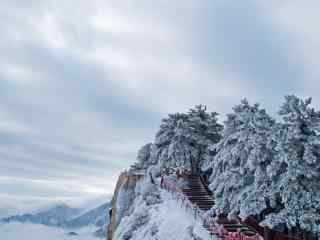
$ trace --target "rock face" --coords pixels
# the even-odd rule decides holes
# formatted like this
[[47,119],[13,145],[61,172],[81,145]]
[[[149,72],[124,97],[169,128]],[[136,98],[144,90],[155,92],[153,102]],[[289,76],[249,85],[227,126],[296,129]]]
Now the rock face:
[[128,214],[130,206],[131,206],[135,198],[135,190],[136,184],[144,175],[144,171],[130,170],[131,171],[126,171],[120,174],[116,186],[111,204],[111,211],[109,211],[109,215],[110,221],[107,230],[107,240],[112,240],[113,234],[115,230],[119,224],[122,217]]

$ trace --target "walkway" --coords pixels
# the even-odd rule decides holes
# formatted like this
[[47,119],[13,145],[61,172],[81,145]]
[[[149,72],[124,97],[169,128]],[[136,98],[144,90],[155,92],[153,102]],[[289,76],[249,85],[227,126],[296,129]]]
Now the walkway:
[[254,229],[236,220],[234,221],[230,221],[226,218],[221,217],[217,220],[209,215],[208,212],[214,205],[214,200],[205,187],[198,175],[188,175],[183,177],[186,186],[182,187],[178,187],[176,183],[165,176],[163,185],[166,189],[176,195],[178,200],[180,200],[184,203],[186,207],[193,210],[195,214],[195,217],[199,217],[203,225],[208,231],[212,237],[214,235],[222,239],[233,240],[263,240],[263,237],[257,233]]
[[202,183],[200,177],[197,175],[188,175],[190,176],[185,176],[184,178],[188,183],[188,187],[183,188],[182,191],[184,194],[192,203],[197,205],[201,210],[206,211],[210,210],[213,207],[214,203],[213,197],[210,195]]

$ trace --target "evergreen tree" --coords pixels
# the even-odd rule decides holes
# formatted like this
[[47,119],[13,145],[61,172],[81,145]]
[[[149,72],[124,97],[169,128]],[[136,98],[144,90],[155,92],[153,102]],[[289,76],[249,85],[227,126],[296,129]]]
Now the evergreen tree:
[[210,180],[210,187],[214,194],[215,198],[215,204],[214,209],[217,214],[228,214],[232,216],[236,215],[245,218],[251,215],[258,215],[268,207],[267,193],[270,185],[266,172],[268,166],[272,160],[273,154],[273,148],[269,141],[270,131],[274,125],[274,120],[266,113],[264,109],[260,109],[258,104],[250,105],[245,98],[241,103],[233,108],[234,112],[227,115],[227,119],[224,123],[225,129],[222,140],[212,148],[217,154],[210,159],[210,164],[213,170]]
[[202,163],[208,146],[217,142],[218,142],[221,137],[222,126],[217,121],[217,113],[207,113],[206,109],[203,105],[199,105],[185,114],[179,113],[169,115],[169,117],[163,120],[158,133],[157,133],[155,142],[157,155],[160,162],[163,166],[180,167],[196,172],[200,169]]
[[[186,114],[176,113],[174,114],[169,114],[168,118],[162,120],[162,122],[160,126],[160,129],[156,135],[155,142],[155,147],[153,151],[153,156],[156,160],[159,163],[164,167],[174,166],[177,164],[173,164],[174,159],[177,159],[174,157],[178,157],[172,155],[174,147],[176,142],[175,140],[177,139],[176,134],[178,127],[179,123],[181,125],[182,122],[186,121]],[[168,150],[170,149],[171,151]]]
[[320,232],[320,138],[319,134],[320,128],[320,112],[310,107],[311,99],[302,100],[293,95],[285,96],[285,102],[282,106],[279,112],[283,119],[283,123],[278,125],[275,137],[277,144],[277,156],[268,169],[268,174],[272,182],[272,187],[271,198],[275,199],[273,207],[281,207],[278,211],[268,216],[263,224],[273,227],[280,224],[284,225],[290,229],[299,230],[304,230],[316,232]]
[[145,145],[138,151],[138,153],[137,157],[136,162],[132,167],[132,168],[139,169],[147,169],[151,164],[152,166],[152,160],[151,156],[153,143],[149,143]]

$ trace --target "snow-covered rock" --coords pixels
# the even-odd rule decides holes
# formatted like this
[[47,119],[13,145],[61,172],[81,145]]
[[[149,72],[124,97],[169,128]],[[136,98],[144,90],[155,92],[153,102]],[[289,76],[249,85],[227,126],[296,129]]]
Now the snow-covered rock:
[[137,174],[133,171],[126,171],[121,174],[118,179],[115,190],[111,205],[111,209],[112,209],[110,217],[110,222],[107,229],[108,233],[108,239],[113,239],[113,235],[115,230],[123,218],[131,213],[129,211],[136,197],[135,191],[136,185],[143,175]]
[[209,233],[202,227],[200,220],[194,218],[193,213],[182,206],[173,198],[173,196],[164,190],[160,189],[158,185],[150,183],[149,179],[145,178],[138,183],[135,192],[136,196],[127,216],[124,216],[121,220],[116,230],[112,239],[115,240],[123,240],[127,239],[134,240],[150,240],[154,239],[161,240],[178,240],[210,239]]

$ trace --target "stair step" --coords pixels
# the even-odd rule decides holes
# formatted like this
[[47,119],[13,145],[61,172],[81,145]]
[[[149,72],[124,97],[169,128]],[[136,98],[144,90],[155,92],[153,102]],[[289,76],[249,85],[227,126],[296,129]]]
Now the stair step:
[[214,204],[214,201],[202,200],[203,201],[189,199],[190,201],[195,202],[201,204]]
[[189,199],[198,200],[213,201],[214,201],[214,199],[207,196],[201,196],[195,195],[191,195],[186,197]]
[[196,193],[190,193],[188,194],[184,194],[188,197],[200,198],[204,198],[213,199],[213,198],[207,195]]
[[197,199],[201,199],[214,200],[213,198],[205,195],[187,195],[188,198]]
[[199,191],[208,192],[203,188],[185,188],[182,190],[187,191]]
[[210,199],[203,199],[199,198],[201,199],[197,198],[187,198],[190,200],[201,202],[214,202],[214,200]]
[[197,175],[188,175],[190,176],[185,176],[184,179],[187,183],[186,187],[181,189],[183,193],[187,198],[189,201],[198,206],[198,208],[202,210],[203,211],[207,211],[211,209],[214,205],[215,203],[213,197],[209,195],[208,191],[203,184],[199,176]]
[[182,191],[186,194],[198,196],[200,195],[201,196],[209,197],[211,196],[207,193],[203,191]]
[[202,191],[192,191],[188,192],[183,192],[188,195],[201,196],[210,196],[208,194]]
[[200,206],[212,206],[215,204],[209,203],[203,203],[195,202],[191,201],[194,203]]
[[214,199],[205,195],[197,194],[185,194],[188,198],[199,199],[210,199],[214,200]]
[[205,191],[205,189],[203,188],[198,187],[200,188],[195,188],[189,187],[191,188],[183,188],[183,190],[187,191],[191,191],[200,190]]
[[212,196],[208,195],[209,194],[204,192],[200,191],[202,192],[183,192],[185,195],[190,196],[195,196],[204,197],[213,198]]
[[206,192],[205,189],[201,188],[186,188],[182,190],[188,192],[193,191],[201,191]]
[[191,194],[187,195],[188,197],[195,198],[201,198],[212,199],[213,201],[213,198],[212,197],[208,195],[204,195],[200,194],[201,195],[197,194]]
[[199,194],[204,196],[209,194],[203,191],[183,191],[184,193],[189,194]]
[[185,196],[186,195],[189,197],[199,197],[197,198],[202,197],[212,199],[213,199],[213,198],[205,194],[197,193],[190,193],[186,194],[185,192]]
[[200,202],[190,201],[193,202],[199,205],[208,205],[212,206],[215,204],[211,202]]
[[198,189],[196,190],[184,190],[182,191],[188,193],[191,192],[201,192],[207,194],[209,194],[203,189]]

